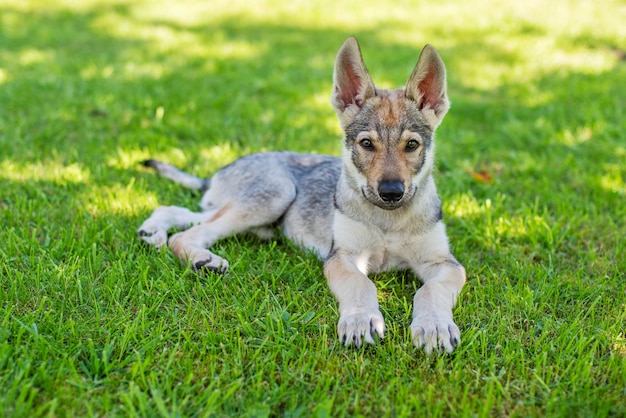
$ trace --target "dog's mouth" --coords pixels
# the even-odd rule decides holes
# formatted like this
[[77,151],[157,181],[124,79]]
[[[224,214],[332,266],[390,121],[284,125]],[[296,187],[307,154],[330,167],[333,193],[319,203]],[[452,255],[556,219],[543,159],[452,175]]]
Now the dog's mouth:
[[409,189],[400,196],[394,196],[392,197],[384,195],[383,196],[375,190],[365,185],[361,190],[363,195],[368,202],[382,209],[389,210],[393,210],[398,209],[406,205],[406,203],[410,201],[415,192],[414,188]]

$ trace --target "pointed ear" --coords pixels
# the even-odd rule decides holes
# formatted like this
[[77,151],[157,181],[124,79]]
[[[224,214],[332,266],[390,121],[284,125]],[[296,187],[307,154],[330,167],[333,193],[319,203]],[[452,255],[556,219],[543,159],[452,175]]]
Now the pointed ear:
[[333,78],[334,84],[331,98],[331,102],[337,114],[343,128],[351,122],[364,105],[367,99],[376,95],[375,88],[368,71],[363,61],[360,49],[357,41],[354,37],[350,37],[344,42],[337,55],[335,63]]
[[443,61],[434,47],[430,45],[426,45],[421,52],[417,65],[407,82],[405,90],[405,96],[417,103],[424,116],[433,129],[438,126],[449,109],[450,105],[447,95],[446,80],[446,70]]

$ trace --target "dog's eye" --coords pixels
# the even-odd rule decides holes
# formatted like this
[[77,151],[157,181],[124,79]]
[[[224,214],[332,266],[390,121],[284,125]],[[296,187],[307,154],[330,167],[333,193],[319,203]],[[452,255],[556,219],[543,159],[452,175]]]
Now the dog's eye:
[[405,150],[410,152],[411,151],[415,151],[419,146],[419,142],[416,140],[412,139],[408,141],[405,147]]
[[364,149],[369,150],[373,150],[374,148],[372,141],[368,138],[364,138],[360,140],[359,143]]

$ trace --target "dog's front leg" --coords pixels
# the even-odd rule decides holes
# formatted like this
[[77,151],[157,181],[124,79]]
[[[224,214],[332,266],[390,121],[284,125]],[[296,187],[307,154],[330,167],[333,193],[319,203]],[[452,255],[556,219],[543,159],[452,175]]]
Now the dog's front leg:
[[451,255],[440,260],[420,264],[414,268],[424,282],[423,286],[415,293],[413,319],[411,327],[413,342],[416,347],[424,347],[425,353],[430,354],[433,350],[451,352],[460,343],[460,330],[453,320],[452,310],[456,304],[456,300],[465,282],[465,269]]
[[384,338],[384,320],[380,312],[375,285],[364,272],[360,271],[355,262],[355,258],[339,251],[329,257],[326,261],[324,267],[324,272],[331,290],[338,301],[340,317],[337,327],[338,337],[346,346],[354,344],[357,348],[361,346],[363,342],[370,344],[375,343],[374,337]]

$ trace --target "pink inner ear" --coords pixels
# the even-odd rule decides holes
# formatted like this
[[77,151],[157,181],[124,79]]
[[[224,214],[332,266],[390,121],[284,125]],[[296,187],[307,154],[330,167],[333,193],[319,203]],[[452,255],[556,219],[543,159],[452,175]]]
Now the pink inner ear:
[[419,89],[422,93],[422,99],[420,105],[420,110],[427,106],[431,107],[435,107],[435,106],[439,100],[434,78],[429,71],[428,76],[419,82]]
[[342,64],[343,73],[341,77],[339,86],[341,99],[345,107],[346,107],[353,103],[361,106],[360,100],[357,99],[363,80],[354,69],[354,64],[347,57]]
[[420,110],[427,106],[436,109],[441,103],[441,87],[438,83],[436,72],[436,68],[430,66],[426,75],[419,83],[418,89],[422,94],[422,99],[420,102]]

